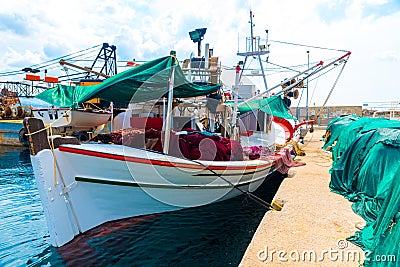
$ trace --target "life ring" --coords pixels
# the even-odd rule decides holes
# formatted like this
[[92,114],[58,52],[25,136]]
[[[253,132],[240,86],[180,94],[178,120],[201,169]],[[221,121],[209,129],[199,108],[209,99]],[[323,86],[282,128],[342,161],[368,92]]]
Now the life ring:
[[27,132],[25,128],[21,128],[23,129],[20,129],[18,134],[19,136],[19,141],[22,145],[27,146],[28,146],[28,139]]

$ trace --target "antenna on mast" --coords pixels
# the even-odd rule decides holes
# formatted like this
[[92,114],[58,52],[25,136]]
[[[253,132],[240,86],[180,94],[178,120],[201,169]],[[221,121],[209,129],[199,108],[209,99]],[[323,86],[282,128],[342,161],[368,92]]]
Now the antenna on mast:
[[254,27],[253,20],[253,16],[254,16],[252,12],[252,10],[250,10],[250,21],[251,37],[251,51],[254,52],[254,42],[253,27]]
[[[262,63],[261,56],[269,54],[269,47],[266,43],[265,45],[260,43],[260,36],[254,36],[253,29],[255,25],[253,22],[254,15],[251,9],[250,12],[250,37],[246,37],[246,52],[238,52],[237,55],[240,56],[244,56],[245,58],[240,74],[239,80],[243,75],[250,76],[262,76],[265,88],[266,91],[268,88],[264,70]],[[248,56],[258,60],[260,69],[261,69],[261,74],[255,73],[248,74],[244,74],[244,71],[246,71],[246,64],[248,61]],[[269,31],[266,30],[267,36]]]

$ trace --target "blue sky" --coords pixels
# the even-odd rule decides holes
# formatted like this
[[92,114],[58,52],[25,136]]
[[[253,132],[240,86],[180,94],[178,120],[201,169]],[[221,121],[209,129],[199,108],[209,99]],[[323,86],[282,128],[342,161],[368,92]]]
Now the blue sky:
[[[204,42],[209,43],[215,54],[219,56],[223,65],[232,66],[240,59],[236,54],[238,47],[238,37],[243,38],[249,34],[249,9],[254,11],[255,34],[265,38],[264,30],[268,29],[270,39],[330,48],[350,50],[352,55],[328,103],[332,105],[359,105],[363,102],[400,100],[400,95],[396,88],[400,59],[400,36],[397,32],[400,26],[400,1],[370,0],[317,0],[299,1],[291,0],[283,1],[273,0],[243,1],[235,0],[217,1],[213,0],[197,1],[188,0],[184,1],[127,1],[117,0],[111,1],[75,0],[65,1],[27,0],[11,1],[1,0],[0,19],[0,42],[3,48],[0,52],[1,59],[0,73],[16,70],[106,42],[117,46],[117,55],[119,60],[148,60],[168,54],[170,50],[176,50],[179,59],[187,58],[191,53],[196,51],[196,45],[189,39],[188,32],[196,28],[208,27]],[[307,64],[306,50],[310,50],[310,58],[311,62],[342,55],[341,53],[332,51],[290,46],[271,42],[269,61],[283,65]],[[314,91],[313,101],[318,105],[322,104],[337,74],[328,75],[310,83],[310,90]],[[283,78],[270,75],[269,85],[273,85]],[[21,80],[24,76],[10,77],[0,77],[0,81],[11,80]]]

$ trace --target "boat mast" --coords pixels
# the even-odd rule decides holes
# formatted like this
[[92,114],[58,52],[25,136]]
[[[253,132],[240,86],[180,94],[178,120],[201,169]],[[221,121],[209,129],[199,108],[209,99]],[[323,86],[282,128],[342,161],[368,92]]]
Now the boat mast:
[[249,57],[258,58],[259,66],[261,70],[261,74],[246,74],[246,76],[262,76],[264,84],[265,90],[268,90],[268,87],[262,62],[261,57],[263,55],[269,54],[268,43],[267,45],[268,39],[268,30],[266,30],[267,37],[265,45],[260,43],[260,36],[254,36],[253,29],[255,25],[253,23],[253,19],[254,15],[250,9],[250,37],[246,37],[246,52],[238,52],[237,55],[245,57],[242,70],[241,69],[239,80],[240,80],[246,69],[246,64]]
[[239,97],[238,93],[239,75],[241,69],[239,65],[237,65],[236,68],[236,72],[234,90],[233,95],[234,99],[234,103],[233,120],[234,124],[233,125],[233,130],[232,139],[235,140],[239,140],[238,127],[237,122],[238,104],[238,97]]
[[250,26],[251,32],[251,52],[254,52],[254,41],[253,36],[254,38],[253,31],[253,25],[254,27],[253,21],[253,17],[252,10],[250,10],[250,22],[251,28]]
[[[265,45],[261,45],[259,36],[255,37],[253,31],[254,24],[253,23],[253,14],[251,9],[250,11],[250,21],[249,19],[250,27],[250,37],[246,37],[246,52],[239,52],[239,43],[238,48],[237,56],[245,56],[244,62],[240,60],[236,68],[236,75],[234,88],[233,93],[234,100],[233,115],[233,131],[232,138],[236,140],[240,138],[238,134],[238,127],[237,114],[239,103],[238,105],[239,91],[239,83],[246,69],[246,64],[249,57],[256,58],[257,56],[261,71],[265,88],[264,93],[268,91],[268,87],[263,66],[261,58],[262,54],[263,55],[269,54],[269,47],[267,43],[268,41],[268,30],[266,30],[267,37]],[[246,76],[261,76],[257,73],[252,73],[250,74],[246,74]],[[242,67],[239,66],[242,65]]]
[[165,130],[163,152],[164,154],[168,154],[169,150],[170,140],[171,127],[172,115],[172,108],[173,96],[174,82],[175,64],[175,60],[176,52],[171,50],[170,54],[172,62],[172,70],[171,75],[169,81],[168,96],[167,111],[164,132]]

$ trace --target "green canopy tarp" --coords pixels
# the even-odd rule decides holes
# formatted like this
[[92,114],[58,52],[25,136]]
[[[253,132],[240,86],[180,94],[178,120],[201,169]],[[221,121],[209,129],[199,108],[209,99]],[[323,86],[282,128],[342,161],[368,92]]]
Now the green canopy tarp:
[[[261,110],[261,111],[274,116],[282,118],[289,119],[298,120],[289,113],[287,108],[284,103],[282,98],[276,95],[268,98],[258,99],[249,101],[242,105],[238,106],[238,110],[241,114],[256,110]],[[228,104],[234,106],[234,101],[229,101]]]
[[107,79],[100,84],[91,86],[73,86],[59,85],[43,92],[35,97],[59,107],[74,107],[93,98],[98,98],[109,101],[121,103],[135,103],[147,101],[159,98],[165,96],[168,91],[168,85],[173,66],[175,68],[174,79],[174,97],[179,98],[184,98],[205,95],[215,92],[220,88],[220,85],[208,85],[204,86],[195,84],[188,81],[182,71],[176,59],[172,56],[168,56],[153,60],[115,75]]

